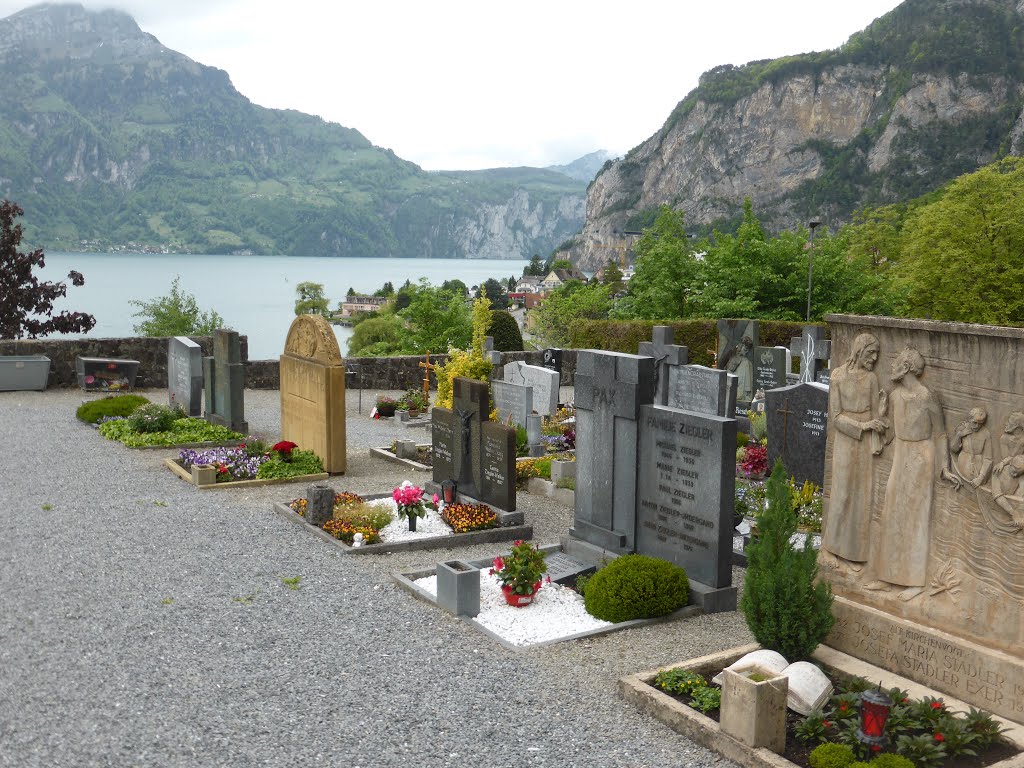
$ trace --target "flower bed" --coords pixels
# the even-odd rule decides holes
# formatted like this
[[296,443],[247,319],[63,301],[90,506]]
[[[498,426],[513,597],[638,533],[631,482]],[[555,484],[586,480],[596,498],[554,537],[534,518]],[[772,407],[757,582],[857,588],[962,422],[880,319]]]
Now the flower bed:
[[[787,747],[781,758],[765,749],[751,749],[720,730],[718,703],[701,712],[705,702],[716,698],[701,692],[719,687],[705,682],[756,646],[746,647],[621,679],[619,687],[622,695],[677,731],[746,766],[810,766],[810,753],[822,742],[853,744],[858,759],[868,764],[876,755],[903,751],[914,764],[926,768],[973,768],[999,764],[1021,753],[1020,744],[1002,741],[985,746],[1000,728],[996,721],[972,708],[967,715],[952,713],[950,703],[928,695],[923,687],[822,646],[811,659],[828,675],[837,691],[820,713],[803,716],[787,709]],[[858,691],[872,686],[883,679],[896,700],[886,730],[891,737],[887,748],[874,751],[856,741],[860,708]],[[854,666],[870,677],[871,682],[842,670],[846,665]],[[846,768],[853,760],[836,762],[834,768]],[[665,682],[674,693],[665,692],[659,682]],[[704,682],[693,683],[693,675],[700,675]]]
[[482,504],[455,503],[446,505],[442,508],[441,517],[445,523],[449,525],[454,532],[461,533],[479,530],[485,530],[499,527],[497,516],[491,508]]
[[[177,460],[168,459],[164,462],[178,475],[197,484],[200,488],[266,484],[327,478],[322,461],[314,452],[298,450],[295,443],[283,440],[268,450],[259,439],[251,439],[232,448],[220,447],[202,450],[186,449],[181,451]],[[193,476],[193,467],[212,467],[212,482],[206,483]]]
[[113,417],[99,424],[98,431],[108,439],[119,441],[127,447],[136,448],[176,447],[189,446],[201,447],[236,442],[245,438],[244,436],[225,427],[211,424],[199,418],[186,417],[173,420],[168,429],[154,432],[141,432],[133,427],[130,419]]

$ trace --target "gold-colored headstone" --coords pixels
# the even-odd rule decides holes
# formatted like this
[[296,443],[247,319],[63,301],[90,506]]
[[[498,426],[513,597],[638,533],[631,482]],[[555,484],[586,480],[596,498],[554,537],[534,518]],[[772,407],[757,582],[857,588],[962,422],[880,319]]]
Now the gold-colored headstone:
[[286,341],[284,353],[326,364],[340,364],[343,360],[333,329],[325,318],[316,314],[307,314],[296,317],[289,330]]

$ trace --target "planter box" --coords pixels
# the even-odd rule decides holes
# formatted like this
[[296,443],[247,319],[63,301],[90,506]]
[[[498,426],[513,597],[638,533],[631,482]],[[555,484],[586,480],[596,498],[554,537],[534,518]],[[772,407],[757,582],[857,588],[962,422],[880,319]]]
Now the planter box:
[[438,563],[436,571],[437,579],[437,600],[439,607],[457,616],[466,616],[472,618],[479,614],[480,606],[480,568],[461,560],[454,560]]
[[258,479],[207,484],[207,483],[200,484],[199,479],[202,475],[195,476],[191,470],[186,468],[176,459],[166,458],[163,462],[171,471],[184,480],[203,490],[212,489],[254,487],[299,482],[308,482],[330,478],[328,473],[321,473],[301,475],[288,478]]
[[[370,455],[384,459],[390,462],[400,464],[413,471],[431,472],[433,468],[414,460],[400,458],[393,453],[386,447],[369,448]],[[420,448],[429,448],[430,444],[417,445]]]
[[51,360],[48,357],[41,355],[29,355],[25,356],[0,356],[0,391],[46,390]]
[[89,391],[114,392],[129,391],[133,389],[135,378],[140,364],[137,360],[78,357],[76,361],[76,370],[78,385],[81,389]]

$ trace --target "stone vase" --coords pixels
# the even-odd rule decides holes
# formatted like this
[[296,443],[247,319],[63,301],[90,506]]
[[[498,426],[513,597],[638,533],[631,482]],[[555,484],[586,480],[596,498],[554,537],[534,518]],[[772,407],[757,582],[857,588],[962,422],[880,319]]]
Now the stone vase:
[[457,616],[476,617],[480,608],[480,569],[464,561],[454,560],[440,563],[436,567],[437,583],[437,602],[441,608]]
[[[786,733],[786,716],[788,689],[788,678],[754,668],[738,673],[729,669],[724,670],[720,714],[721,730],[753,748],[764,747],[780,755],[785,751]],[[757,681],[749,676],[760,671],[767,679]]]

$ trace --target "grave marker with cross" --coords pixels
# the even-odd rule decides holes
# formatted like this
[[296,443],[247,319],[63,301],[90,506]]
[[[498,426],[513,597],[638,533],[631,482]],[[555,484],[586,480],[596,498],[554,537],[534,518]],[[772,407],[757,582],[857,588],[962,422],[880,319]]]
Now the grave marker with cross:
[[801,359],[800,383],[809,383],[815,381],[818,373],[825,367],[824,363],[829,361],[831,353],[831,342],[824,338],[825,329],[820,326],[803,326],[801,337],[792,337],[790,348],[793,356]]
[[655,404],[666,405],[668,400],[669,376],[670,367],[688,364],[688,347],[674,344],[674,329],[670,326],[653,326],[652,342],[640,342],[638,352],[642,356],[649,356],[655,358]]
[[577,475],[574,524],[570,531],[571,536],[610,551],[629,552],[633,550],[636,520],[636,487],[639,407],[652,403],[654,396],[654,361],[651,357],[583,349],[578,355],[575,383],[575,401],[577,412]]
[[767,420],[769,469],[773,466],[776,458],[781,458],[788,475],[793,476],[799,485],[807,479],[821,487],[824,482],[826,435],[829,391],[826,386],[815,383],[799,383],[766,392],[766,414]]
[[419,362],[418,366],[424,369],[423,387],[425,400],[429,403],[430,373],[435,370],[438,366],[430,362],[430,353],[427,351],[425,362]]

